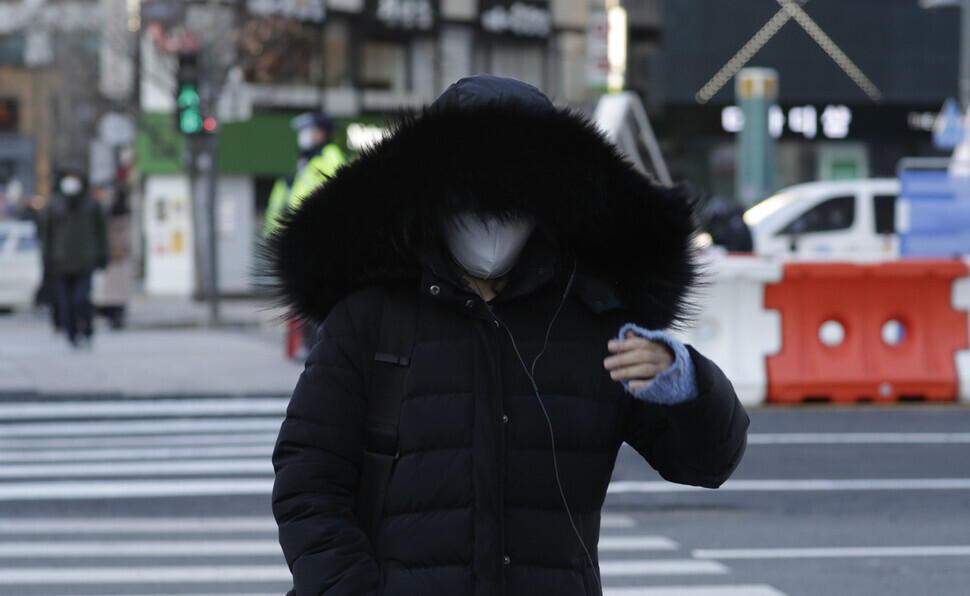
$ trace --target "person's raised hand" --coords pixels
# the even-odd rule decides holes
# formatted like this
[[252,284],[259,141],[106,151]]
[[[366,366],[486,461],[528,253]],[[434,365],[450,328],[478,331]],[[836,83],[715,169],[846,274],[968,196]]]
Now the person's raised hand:
[[614,380],[628,383],[630,390],[634,391],[649,386],[657,375],[671,367],[674,362],[674,354],[666,344],[642,338],[631,331],[627,331],[624,340],[615,339],[608,341],[608,348],[612,355],[604,359],[604,366]]

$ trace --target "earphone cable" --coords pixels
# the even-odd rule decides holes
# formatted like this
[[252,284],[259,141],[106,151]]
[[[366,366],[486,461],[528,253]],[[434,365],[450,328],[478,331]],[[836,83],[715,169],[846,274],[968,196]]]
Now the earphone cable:
[[[535,381],[535,368],[537,363],[546,350],[553,326],[565,304],[575,277],[576,265],[574,260],[573,268],[559,305],[552,318],[546,332],[542,348],[533,361],[530,369],[526,364],[520,352],[510,329],[495,313],[486,300],[485,304],[490,313],[505,329],[510,338],[513,349],[531,384],[535,396],[546,421],[549,430],[554,473],[561,499],[571,527],[590,563],[590,567],[599,584],[602,583],[592,556],[576,525],[563,488],[558,466],[558,460],[556,450],[554,428]],[[484,298],[476,280],[475,285],[480,297]]]

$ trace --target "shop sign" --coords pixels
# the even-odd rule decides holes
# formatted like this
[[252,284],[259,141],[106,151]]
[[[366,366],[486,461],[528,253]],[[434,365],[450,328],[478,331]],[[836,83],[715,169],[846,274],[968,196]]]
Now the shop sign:
[[603,11],[591,11],[588,18],[586,44],[587,52],[587,87],[594,91],[603,92],[607,91],[610,68],[608,49],[608,24],[607,13]]
[[179,23],[183,21],[185,17],[186,9],[185,3],[180,0],[146,0],[141,3],[141,20],[145,23],[159,23],[163,25],[171,25]]
[[375,22],[385,29],[393,31],[410,32],[430,32],[435,28],[437,15],[437,6],[430,0],[369,0],[367,12]]
[[489,34],[531,38],[547,38],[551,31],[551,16],[549,2],[540,0],[519,0],[514,2],[489,0],[481,0],[479,21],[482,29]]
[[963,141],[964,134],[963,115],[955,99],[949,97],[945,102],[938,117],[934,122],[932,129],[933,144],[936,149],[943,150],[953,150]]
[[319,23],[325,21],[326,15],[325,0],[247,0],[247,9],[251,14],[261,16],[279,16],[300,21],[314,22]]
[[[827,105],[820,111],[812,105],[790,107],[786,113],[781,107],[774,105],[769,108],[769,131],[772,137],[778,138],[784,133],[786,126],[790,132],[801,135],[808,139],[813,139],[820,134],[827,139],[843,139],[849,135],[852,113],[851,109],[844,105]],[[721,118],[722,128],[727,132],[740,132],[744,127],[744,113],[739,106],[728,106],[722,109]]]

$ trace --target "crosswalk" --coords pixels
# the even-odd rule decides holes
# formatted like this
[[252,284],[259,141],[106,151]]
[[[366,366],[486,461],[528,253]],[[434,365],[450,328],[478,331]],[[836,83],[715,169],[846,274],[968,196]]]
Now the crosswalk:
[[[0,401],[0,595],[68,596],[173,594],[202,596],[283,594],[291,582],[277,542],[276,527],[268,511],[272,479],[270,457],[287,399],[268,398],[103,399]],[[607,596],[783,596],[770,585],[733,583],[730,568],[720,560],[692,556],[690,549],[665,536],[644,535],[634,515],[604,514],[600,544],[601,574]]]

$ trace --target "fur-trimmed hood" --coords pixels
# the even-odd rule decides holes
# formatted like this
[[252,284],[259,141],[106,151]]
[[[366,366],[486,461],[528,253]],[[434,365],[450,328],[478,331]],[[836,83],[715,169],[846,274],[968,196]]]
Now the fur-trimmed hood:
[[430,247],[441,247],[440,222],[462,210],[501,215],[521,213],[534,217],[538,231],[554,239],[561,252],[576,258],[580,273],[603,280],[631,310],[636,323],[665,328],[685,315],[685,295],[696,279],[691,249],[694,231],[693,206],[684,188],[663,187],[639,171],[584,117],[564,108],[555,108],[535,87],[510,79],[482,75],[457,82],[424,111],[404,117],[384,140],[341,169],[329,181],[309,195],[266,243],[266,253],[280,293],[294,314],[310,321],[322,321],[337,301],[361,286],[420,275],[423,268],[420,253]]

